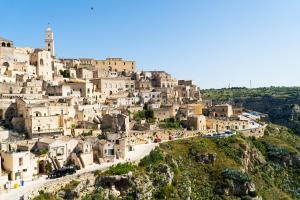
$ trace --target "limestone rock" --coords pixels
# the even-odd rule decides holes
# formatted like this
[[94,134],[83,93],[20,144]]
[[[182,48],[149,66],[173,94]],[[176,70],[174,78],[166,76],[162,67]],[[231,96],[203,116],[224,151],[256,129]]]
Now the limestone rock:
[[140,200],[151,200],[152,198],[152,193],[153,189],[152,182],[149,177],[148,175],[138,175],[134,180],[136,187],[137,199]]
[[[96,188],[99,187],[111,189],[116,190],[120,192],[120,195],[126,194],[130,192],[134,189],[134,183],[132,180],[132,173],[128,173],[130,174],[120,175],[104,176],[100,177],[96,180],[95,185]],[[114,194],[116,194],[116,191],[114,191]]]
[[157,174],[158,172],[161,176],[162,174],[164,184],[171,184],[174,176],[174,174],[171,170],[169,166],[165,164],[160,164],[157,169]]

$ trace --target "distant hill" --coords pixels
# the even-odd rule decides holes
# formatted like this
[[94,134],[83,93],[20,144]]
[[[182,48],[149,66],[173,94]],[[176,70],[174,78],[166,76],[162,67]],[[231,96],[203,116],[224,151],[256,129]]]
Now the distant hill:
[[252,89],[244,88],[217,89],[202,90],[202,94],[203,98],[212,98],[215,103],[228,102],[238,103],[242,103],[245,108],[268,114],[270,122],[286,126],[292,129],[298,134],[300,134],[300,87],[269,87],[267,88],[256,88]]

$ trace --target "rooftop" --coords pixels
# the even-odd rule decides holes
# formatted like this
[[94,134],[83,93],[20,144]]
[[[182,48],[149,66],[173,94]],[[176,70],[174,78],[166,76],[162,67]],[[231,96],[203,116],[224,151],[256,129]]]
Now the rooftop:
[[12,41],[4,38],[0,36],[0,41],[12,42]]

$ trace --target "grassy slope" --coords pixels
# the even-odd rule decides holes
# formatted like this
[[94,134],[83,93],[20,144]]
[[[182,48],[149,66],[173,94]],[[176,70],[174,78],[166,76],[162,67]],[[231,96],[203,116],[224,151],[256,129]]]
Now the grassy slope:
[[[261,160],[267,161],[260,163],[253,159],[248,174],[251,179],[255,184],[259,195],[266,199],[291,199],[300,198],[296,196],[295,192],[300,186],[300,174],[299,169],[291,167],[285,167],[269,158],[270,150],[265,150],[270,146],[286,148],[290,152],[296,152],[299,156],[300,144],[300,138],[292,133],[287,129],[279,126],[271,125],[266,132],[265,136],[259,139],[249,138],[244,138],[240,136],[235,136],[231,138],[223,139],[211,139],[197,138],[170,142],[160,145],[160,148],[164,154],[169,155],[178,162],[178,168],[173,186],[178,190],[179,185],[175,185],[182,177],[187,175],[192,182],[192,199],[238,199],[238,197],[232,196],[220,196],[215,194],[214,189],[216,185],[223,181],[221,172],[226,168],[234,168],[238,170],[242,168],[242,154],[246,143],[252,150],[256,150]],[[208,164],[204,164],[197,162],[190,156],[189,151],[191,148],[200,153],[217,153],[217,159],[214,165]]]
[[217,102],[227,101],[232,99],[239,98],[245,98],[266,97],[275,97],[279,99],[285,99],[289,98],[294,99],[299,99],[300,95],[300,87],[267,87],[263,88],[255,88],[251,89],[247,88],[233,88],[213,89],[201,90],[202,96],[205,98],[210,98]]

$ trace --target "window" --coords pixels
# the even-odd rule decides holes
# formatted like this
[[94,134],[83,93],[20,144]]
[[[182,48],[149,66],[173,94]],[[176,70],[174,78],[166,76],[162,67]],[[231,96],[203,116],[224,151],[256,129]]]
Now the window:
[[110,155],[114,155],[114,149],[108,149],[108,150],[107,154]]
[[23,166],[23,158],[19,158],[19,166]]
[[65,149],[61,148],[57,150],[57,156],[61,156],[64,155],[64,150]]

